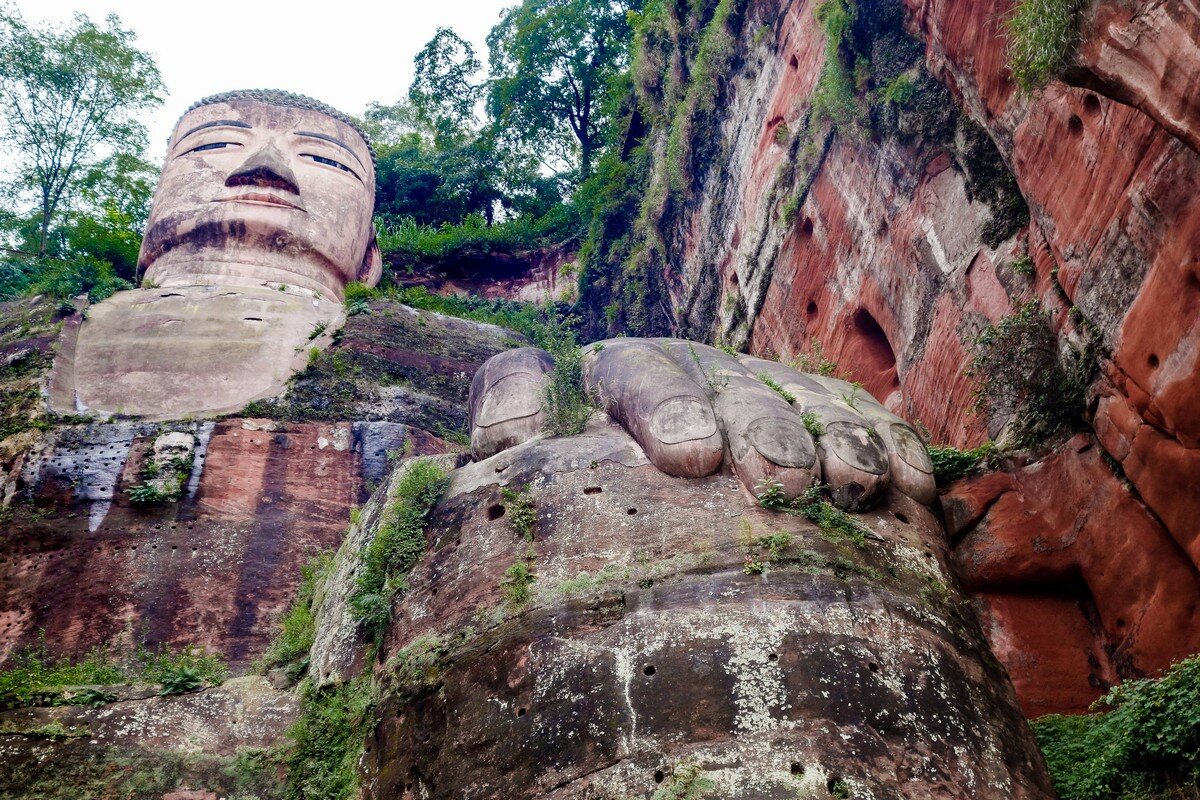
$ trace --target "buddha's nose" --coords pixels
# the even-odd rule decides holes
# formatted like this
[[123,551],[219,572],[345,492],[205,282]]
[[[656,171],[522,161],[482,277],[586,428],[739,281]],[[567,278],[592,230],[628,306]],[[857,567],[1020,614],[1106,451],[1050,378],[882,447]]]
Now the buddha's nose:
[[299,195],[298,185],[294,173],[288,165],[286,158],[273,143],[269,143],[250,155],[244,163],[228,177],[225,183],[226,187],[253,186],[275,188]]

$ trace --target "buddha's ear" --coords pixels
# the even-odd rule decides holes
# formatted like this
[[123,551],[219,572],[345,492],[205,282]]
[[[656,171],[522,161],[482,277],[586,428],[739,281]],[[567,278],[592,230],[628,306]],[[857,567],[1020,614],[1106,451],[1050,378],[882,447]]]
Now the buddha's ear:
[[377,242],[376,231],[372,223],[369,242],[356,277],[357,281],[369,287],[376,285],[382,276],[382,261],[381,252]]

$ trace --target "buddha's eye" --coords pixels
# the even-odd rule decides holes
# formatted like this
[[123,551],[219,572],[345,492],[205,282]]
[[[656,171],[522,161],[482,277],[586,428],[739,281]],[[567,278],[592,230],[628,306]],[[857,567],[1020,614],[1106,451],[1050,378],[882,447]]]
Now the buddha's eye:
[[333,159],[313,154],[302,154],[302,156],[308,158],[317,163],[336,168],[341,170],[357,178],[357,174],[347,166]]
[[190,154],[227,148],[228,147],[236,146],[236,143],[228,142],[214,142],[199,146],[191,150],[186,154]]

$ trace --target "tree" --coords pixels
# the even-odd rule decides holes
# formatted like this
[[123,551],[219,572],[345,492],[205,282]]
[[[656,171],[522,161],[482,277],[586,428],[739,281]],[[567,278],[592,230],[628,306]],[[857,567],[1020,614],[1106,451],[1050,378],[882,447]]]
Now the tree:
[[471,44],[456,34],[452,29],[440,27],[434,36],[414,58],[414,79],[409,91],[409,100],[421,120],[432,128],[440,141],[455,142],[472,133],[477,126],[475,109],[481,97],[482,86],[473,81],[473,76],[480,72],[481,65]]
[[0,114],[5,143],[15,152],[18,187],[36,196],[37,229],[36,246],[39,258],[46,255],[52,225],[81,189],[84,181],[104,160],[118,153],[139,155],[145,148],[146,130],[134,115],[162,103],[163,82],[152,57],[134,46],[135,34],[122,28],[118,16],[109,16],[102,28],[83,15],[76,15],[71,27],[31,29],[20,16],[0,11]]
[[605,140],[609,119],[607,113],[615,80],[627,63],[632,32],[628,14],[641,9],[642,0],[525,0],[521,5],[508,10],[489,36],[491,82],[490,113],[498,126],[516,135],[541,152],[552,152],[558,162],[577,168],[580,180],[589,178],[596,155]]

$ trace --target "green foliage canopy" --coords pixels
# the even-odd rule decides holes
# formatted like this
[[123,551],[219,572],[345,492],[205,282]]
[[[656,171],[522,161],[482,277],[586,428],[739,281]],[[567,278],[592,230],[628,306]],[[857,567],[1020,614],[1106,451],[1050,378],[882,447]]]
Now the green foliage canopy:
[[641,10],[641,0],[528,0],[506,12],[489,36],[491,84],[489,107],[495,123],[543,153],[551,154],[557,162],[577,169],[580,180],[588,179],[598,152],[605,140],[609,118],[606,111],[615,101],[613,86],[627,64],[632,32],[628,13]]
[[95,180],[95,169],[112,153],[141,153],[147,134],[135,115],[162,102],[163,82],[151,56],[136,48],[134,33],[121,27],[119,17],[109,16],[104,27],[79,14],[67,28],[30,28],[20,16],[0,11],[0,50],[6,55],[0,62],[0,129],[16,156],[17,191],[35,196],[38,215],[37,254],[46,255],[51,225],[64,206],[70,205],[89,178]]

